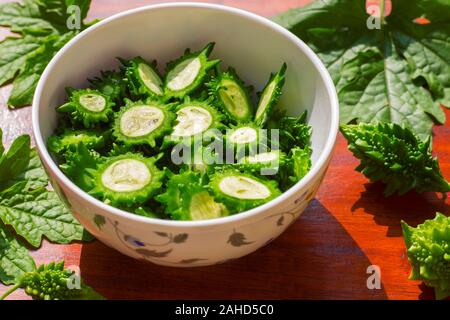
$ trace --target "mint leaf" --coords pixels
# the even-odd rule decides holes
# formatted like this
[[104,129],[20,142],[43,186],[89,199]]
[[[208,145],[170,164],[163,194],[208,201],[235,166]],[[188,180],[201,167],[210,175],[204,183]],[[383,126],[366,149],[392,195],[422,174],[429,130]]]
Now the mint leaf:
[[15,238],[4,225],[0,223],[0,281],[7,285],[17,283],[20,278],[27,272],[31,272],[36,268],[34,260],[29,254],[27,249],[20,243]]
[[[444,14],[450,12],[450,2],[446,0],[420,0],[416,1],[398,0],[394,2],[391,15],[385,18],[380,29],[368,29],[367,24],[369,16],[366,12],[365,0],[329,0],[317,1],[305,7],[291,10],[274,18],[275,21],[292,31],[313,48],[328,68],[337,87],[341,106],[342,123],[367,121],[395,123],[411,129],[423,140],[430,136],[432,126],[435,122],[444,123],[445,116],[436,101],[449,105],[450,63],[449,64],[450,31],[448,17]],[[417,24],[412,20],[422,16],[428,18],[432,24],[424,25]]]
[[39,247],[44,235],[51,241],[64,244],[69,243],[74,240],[82,240],[84,237],[84,229],[70,213],[54,192],[48,191],[44,188],[40,188],[32,191],[26,188],[27,182],[21,182],[0,193],[0,219],[7,225],[11,225],[15,231],[30,243],[33,247]]

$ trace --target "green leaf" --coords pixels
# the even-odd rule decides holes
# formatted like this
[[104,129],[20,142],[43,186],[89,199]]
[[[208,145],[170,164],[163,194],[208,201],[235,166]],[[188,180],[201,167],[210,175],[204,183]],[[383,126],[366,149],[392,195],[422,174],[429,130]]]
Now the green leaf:
[[377,122],[396,123],[412,129],[421,139],[426,140],[430,133],[435,119],[440,123],[445,122],[445,115],[439,105],[433,102],[430,94],[423,88],[415,85],[409,72],[407,63],[398,57],[394,49],[387,46],[383,54],[377,50],[359,52],[354,59],[347,61],[341,68],[342,81],[338,87],[341,106],[341,122],[346,123],[356,119],[362,122]]
[[4,225],[0,223],[0,281],[7,285],[17,283],[20,278],[27,272],[33,271],[36,267],[33,259],[29,254],[27,249],[17,240],[15,238]]
[[37,151],[34,148],[30,150],[30,156],[29,154],[30,159],[27,167],[15,178],[13,180],[14,183],[22,181],[27,181],[27,188],[32,189],[37,189],[41,187],[46,187],[48,184],[48,177],[43,167]]
[[[436,100],[450,107],[449,100],[450,66],[449,62],[450,30],[446,13],[450,12],[450,2],[446,0],[420,0],[416,1],[398,0],[394,2],[391,15],[385,18],[380,29],[368,29],[369,16],[366,12],[364,0],[326,0],[314,2],[307,6],[291,10],[273,19],[293,32],[313,48],[328,68],[337,87],[341,106],[341,123],[356,122],[380,122],[396,123],[411,129],[424,140],[430,135],[433,122],[444,123],[445,117]],[[427,25],[416,24],[413,20],[422,16],[431,20],[431,24]],[[427,93],[425,88],[430,88],[431,94]]]
[[412,76],[416,79],[422,76],[426,81],[430,89],[437,98],[439,102],[450,107],[450,34],[441,30],[450,30],[450,24],[433,24],[424,26],[417,30],[404,30],[393,33],[394,40],[399,48],[403,49],[403,53],[409,63],[415,71]]
[[419,139],[408,129],[395,124],[368,124],[362,123],[358,125],[341,125],[341,131],[349,144],[349,149],[361,162],[357,169],[373,182],[380,181],[386,185],[385,192],[386,197],[395,193],[402,194],[414,189],[418,192],[428,192],[432,191],[445,193],[450,191],[450,186],[441,173],[437,159],[431,155],[430,140],[424,142]]
[[10,147],[8,151],[0,157],[0,190],[6,185],[8,185],[10,181],[22,173],[27,167],[29,163],[30,157],[30,136],[26,135],[22,135],[15,140]]
[[81,22],[85,19],[90,5],[91,0],[25,0],[22,4],[15,2],[0,5],[0,25],[9,26],[13,32],[17,32],[25,34],[43,35],[52,34],[62,34],[70,31],[67,26],[67,21],[70,16],[67,8],[72,5],[77,5],[80,9],[80,14]]
[[32,191],[26,188],[26,182],[21,182],[14,185],[0,194],[0,219],[7,225],[11,225],[17,233],[35,247],[39,247],[44,235],[51,241],[64,244],[69,243],[74,240],[82,240],[84,235],[84,229],[76,220],[66,208],[55,193],[42,188]]
[[29,55],[35,51],[36,49],[40,47],[40,39],[32,36],[27,36],[23,38],[10,37],[5,39],[4,41],[0,43],[0,85],[2,85],[14,78],[24,64]]
[[31,104],[35,89],[42,73],[55,54],[60,50],[62,46],[70,40],[75,34],[71,32],[60,36],[54,35],[47,37],[42,45],[29,56],[19,75],[15,79],[13,83],[14,86],[8,101],[8,105],[13,108],[25,106]]
[[[0,86],[13,79],[13,88],[8,102],[9,106],[15,108],[25,106],[31,103],[37,83],[46,66],[52,58],[61,48],[66,43],[78,33],[90,25],[83,23],[89,9],[91,0],[26,0],[22,3],[13,2],[0,5],[0,25],[10,27],[11,31],[19,33],[24,37],[20,38],[8,38],[0,43]],[[76,19],[80,20],[79,26],[75,23]]]
[[21,4],[16,2],[8,3],[0,5],[0,25],[9,26],[13,32],[33,34],[46,34],[56,32],[58,31],[51,22],[44,19],[42,15],[37,1],[31,0],[26,0]]

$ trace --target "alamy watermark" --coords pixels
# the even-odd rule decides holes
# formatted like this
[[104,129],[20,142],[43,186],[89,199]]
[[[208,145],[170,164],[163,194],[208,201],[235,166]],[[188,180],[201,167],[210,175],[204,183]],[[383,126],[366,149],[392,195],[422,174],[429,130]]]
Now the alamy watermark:
[[379,266],[377,265],[370,265],[369,267],[368,265],[366,272],[371,275],[367,278],[367,280],[366,285],[369,290],[377,290],[381,289],[381,270]]
[[71,5],[67,7],[67,12],[66,12],[69,16],[66,21],[66,25],[69,30],[81,30],[82,28],[81,13],[81,8],[77,5]]
[[210,129],[201,134],[179,138],[172,150],[171,155],[171,161],[177,165],[186,165],[190,167],[203,167],[212,165],[235,164],[239,164],[258,165],[261,175],[273,175],[277,174],[280,164],[280,158],[278,153],[276,153],[279,149],[279,129],[252,129],[247,133],[240,136],[236,136],[236,130],[230,128],[224,133],[217,129]]

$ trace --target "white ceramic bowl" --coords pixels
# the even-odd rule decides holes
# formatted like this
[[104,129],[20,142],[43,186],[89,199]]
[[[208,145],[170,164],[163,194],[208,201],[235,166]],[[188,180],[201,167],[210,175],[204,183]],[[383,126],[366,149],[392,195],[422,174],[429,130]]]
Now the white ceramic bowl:
[[[39,82],[33,104],[33,129],[38,150],[54,188],[66,201],[76,218],[99,240],[129,256],[168,266],[202,266],[216,264],[247,255],[268,243],[281,234],[298,217],[315,195],[327,169],[335,142],[338,129],[338,101],[333,83],[327,71],[318,58],[305,44],[294,35],[267,19],[245,11],[223,6],[193,3],[171,3],[144,7],[121,13],[104,20],[81,33],[66,45],[50,62]],[[46,140],[52,133],[57,123],[56,107],[64,102],[66,86],[82,87],[87,85],[86,79],[95,76],[100,70],[118,67],[115,57],[129,58],[139,55],[150,60],[157,59],[160,67],[180,54],[187,48],[199,49],[212,40],[216,42],[212,57],[222,59],[226,65],[235,67],[244,80],[260,89],[264,86],[269,74],[279,69],[284,61],[288,66],[287,77],[281,104],[292,115],[298,115],[307,109],[312,129],[313,166],[309,173],[297,184],[278,198],[264,205],[237,215],[207,221],[170,221],[141,217],[109,206],[83,192],[62,173],[46,148]]]

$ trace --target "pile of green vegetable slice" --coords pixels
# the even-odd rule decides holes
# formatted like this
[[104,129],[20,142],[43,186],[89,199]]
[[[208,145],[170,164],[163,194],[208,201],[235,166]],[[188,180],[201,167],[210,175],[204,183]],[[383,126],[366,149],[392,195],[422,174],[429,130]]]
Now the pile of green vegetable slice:
[[[154,62],[149,62],[138,56],[130,60],[120,59],[122,65],[119,71],[104,71],[96,78],[90,80],[92,87],[81,89],[67,88],[68,100],[56,109],[61,116],[55,134],[48,139],[48,148],[58,161],[63,172],[85,191],[110,205],[147,217],[180,220],[201,220],[221,217],[251,209],[272,200],[301,179],[309,170],[311,163],[310,135],[311,129],[306,122],[306,113],[297,118],[287,116],[276,107],[282,92],[287,66],[283,64],[279,71],[271,75],[257,98],[252,96],[252,88],[245,85],[234,69],[220,70],[220,60],[209,59],[215,43],[210,43],[200,51],[192,52],[188,49],[183,56],[167,64],[165,76],[161,76]],[[273,129],[280,129],[276,134],[271,134]]]

